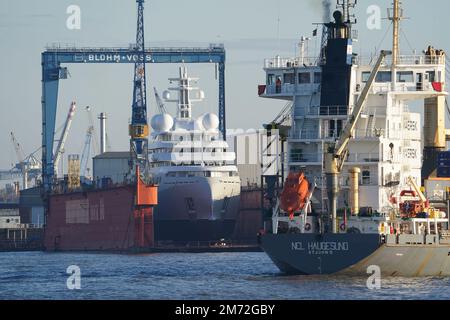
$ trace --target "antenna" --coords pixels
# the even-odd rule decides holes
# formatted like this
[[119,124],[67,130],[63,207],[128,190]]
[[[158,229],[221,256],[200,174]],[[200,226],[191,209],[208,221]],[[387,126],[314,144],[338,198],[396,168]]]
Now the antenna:
[[342,9],[343,17],[343,21],[347,23],[354,24],[356,24],[356,20],[355,15],[350,13],[350,9],[354,9],[357,4],[357,0],[337,0],[337,9],[341,8]]

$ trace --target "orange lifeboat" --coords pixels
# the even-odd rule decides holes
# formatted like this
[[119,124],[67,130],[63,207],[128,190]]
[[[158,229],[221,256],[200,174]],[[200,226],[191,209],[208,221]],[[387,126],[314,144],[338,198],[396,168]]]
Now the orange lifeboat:
[[283,190],[280,197],[280,208],[289,214],[290,219],[294,219],[294,213],[301,210],[305,207],[307,200],[309,192],[309,183],[308,181],[302,172],[298,173],[290,172],[285,182]]

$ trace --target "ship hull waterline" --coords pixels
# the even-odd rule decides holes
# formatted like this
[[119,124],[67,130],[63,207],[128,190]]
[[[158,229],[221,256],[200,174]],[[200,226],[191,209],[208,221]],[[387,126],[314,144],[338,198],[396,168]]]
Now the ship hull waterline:
[[390,276],[418,277],[425,276],[450,276],[450,244],[398,245],[381,243],[379,234],[267,234],[261,237],[261,247],[283,273],[291,275],[328,275],[335,274],[339,275],[366,276],[372,272],[373,266],[378,267],[382,276]]

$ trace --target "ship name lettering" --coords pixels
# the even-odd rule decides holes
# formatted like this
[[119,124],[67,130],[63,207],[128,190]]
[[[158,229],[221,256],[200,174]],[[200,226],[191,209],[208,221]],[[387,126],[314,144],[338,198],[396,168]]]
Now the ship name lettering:
[[303,245],[303,243],[301,242],[292,242],[291,246],[292,250],[297,251],[302,251],[304,250]]
[[348,251],[348,242],[309,242],[308,244],[308,248],[309,252],[327,252],[327,254],[331,253],[334,251]]

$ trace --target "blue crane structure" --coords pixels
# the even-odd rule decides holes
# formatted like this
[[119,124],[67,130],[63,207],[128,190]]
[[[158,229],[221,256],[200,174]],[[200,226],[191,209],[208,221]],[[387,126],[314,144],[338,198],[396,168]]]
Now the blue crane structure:
[[147,120],[146,84],[146,78],[145,61],[143,58],[145,54],[144,21],[144,0],[137,0],[138,6],[138,13],[135,51],[139,53],[138,59],[135,61],[134,76],[133,98],[132,107],[132,114],[131,123],[129,127],[131,160],[130,165],[132,171],[136,165],[140,167],[140,172],[147,172],[148,164],[148,140],[149,130]]
[[[49,192],[52,188],[54,181],[54,170],[53,157],[54,137],[59,83],[59,79],[67,79],[68,70],[63,64],[121,64],[126,63],[141,67],[148,63],[212,63],[218,65],[219,101],[219,128],[225,140],[226,136],[225,103],[225,50],[222,44],[201,48],[146,48],[135,46],[127,48],[95,48],[57,47],[48,48],[41,54],[42,64],[42,175],[44,191]],[[136,89],[133,94],[133,116],[135,108],[141,112],[143,104],[135,104]],[[135,84],[143,80],[135,78]],[[144,0],[137,0],[138,4]]]

